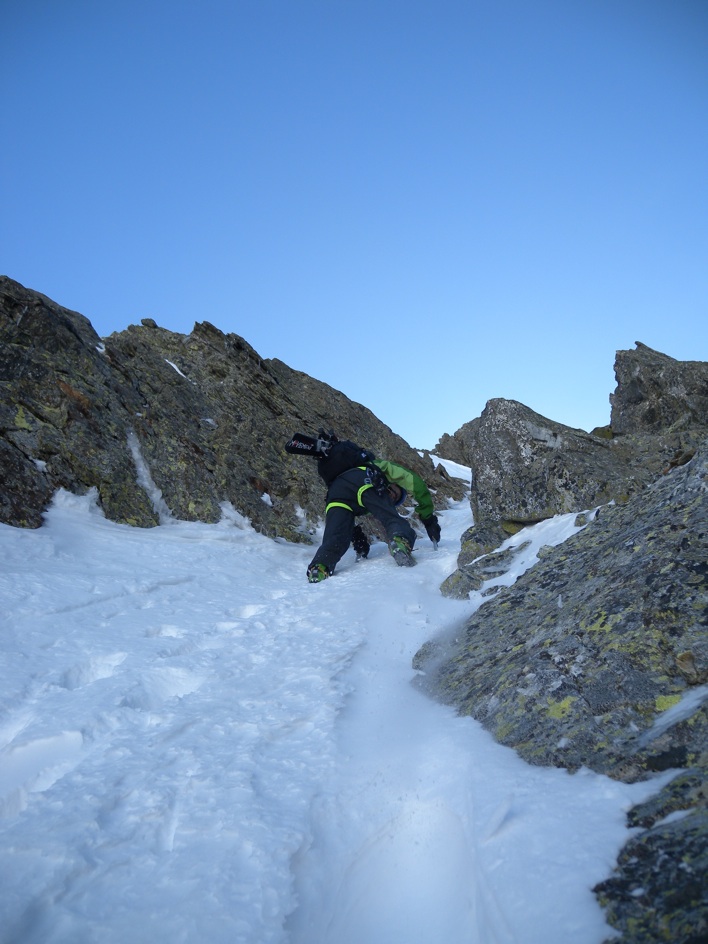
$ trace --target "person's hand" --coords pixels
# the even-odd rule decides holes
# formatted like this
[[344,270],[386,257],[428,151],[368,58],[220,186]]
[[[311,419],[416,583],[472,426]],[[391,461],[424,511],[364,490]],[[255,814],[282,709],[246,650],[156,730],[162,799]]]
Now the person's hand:
[[441,535],[441,530],[436,515],[432,514],[429,518],[421,520],[431,541],[436,543],[439,542]]

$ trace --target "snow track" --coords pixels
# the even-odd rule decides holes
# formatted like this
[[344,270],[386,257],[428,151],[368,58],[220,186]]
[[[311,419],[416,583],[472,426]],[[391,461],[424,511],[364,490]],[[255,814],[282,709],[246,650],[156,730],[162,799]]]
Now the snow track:
[[264,539],[232,512],[214,526],[175,522],[144,531],[107,523],[88,497],[59,496],[38,532],[0,526],[0,888],[1,944],[156,944],[241,942],[251,944],[514,944],[599,944],[607,930],[589,888],[608,871],[625,834],[622,810],[653,788],[618,785],[599,777],[529,768],[470,721],[427,699],[412,687],[411,656],[426,639],[459,626],[476,604],[444,600],[437,586],[454,567],[459,533],[470,523],[465,505],[443,515],[443,541],[437,554],[421,539],[416,568],[397,569],[382,544],[362,563],[348,553],[334,577],[321,585],[307,585],[303,574],[313,549]]

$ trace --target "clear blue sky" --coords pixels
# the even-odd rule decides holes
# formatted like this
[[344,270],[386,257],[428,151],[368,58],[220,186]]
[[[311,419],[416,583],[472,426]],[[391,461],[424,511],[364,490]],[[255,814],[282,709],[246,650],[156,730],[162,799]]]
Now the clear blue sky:
[[552,419],[586,429],[609,422],[615,351],[641,341],[679,359],[708,360],[708,8],[704,0],[166,0],[1,0],[0,86],[4,133],[0,156],[0,271],[88,317],[102,337],[147,317],[181,334],[203,319],[244,337],[264,357],[276,357],[361,401],[414,446],[429,447],[479,414],[490,397],[515,398]]

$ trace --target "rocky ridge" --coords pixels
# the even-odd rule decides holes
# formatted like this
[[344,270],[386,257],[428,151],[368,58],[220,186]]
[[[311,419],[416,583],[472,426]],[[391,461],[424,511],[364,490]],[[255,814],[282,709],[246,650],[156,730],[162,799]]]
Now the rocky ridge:
[[451,646],[431,643],[418,652],[414,665],[423,673],[421,684],[436,697],[481,721],[498,740],[516,749],[528,762],[576,770],[583,766],[629,782],[671,769],[678,774],[649,804],[630,813],[629,824],[646,828],[624,849],[614,875],[595,889],[625,944],[698,942],[708,929],[708,792],[708,445],[707,441],[686,465],[671,471],[625,504],[606,507],[562,546],[547,549],[533,568],[478,609]]
[[558,547],[542,549],[538,563],[511,586],[488,598],[452,641],[434,640],[419,651],[414,662],[425,690],[472,717],[531,762],[577,770],[586,767],[629,782],[672,770],[676,776],[648,802],[630,811],[628,825],[641,829],[623,849],[613,875],[594,889],[621,944],[697,944],[708,936],[708,505],[708,363],[676,361],[639,344],[636,351],[617,352],[611,426],[589,434],[554,423],[511,401],[490,401],[484,414],[438,444],[438,451],[472,467],[475,526],[465,534],[456,572],[444,584],[443,591],[462,598],[477,590],[486,598],[485,582],[507,568],[515,549],[496,550],[508,534],[555,513],[578,512],[578,533]]
[[[264,360],[241,336],[224,333],[207,321],[197,323],[187,337],[159,327],[150,318],[101,340],[86,317],[71,311],[5,277],[0,278],[0,521],[22,527],[39,527],[47,504],[58,487],[82,494],[93,487],[108,519],[141,527],[154,526],[166,512],[182,520],[218,521],[227,501],[265,534],[306,542],[323,511],[324,490],[314,462],[286,455],[282,446],[295,433],[333,427],[340,437],[357,439],[378,454],[413,468],[427,481],[441,504],[449,496],[462,497],[462,487],[392,432],[367,409],[336,390],[275,360]],[[137,468],[143,468],[153,481],[149,489]],[[160,491],[163,500],[155,508],[154,491]]]
[[490,399],[480,417],[464,425],[453,436],[443,435],[434,452],[473,468],[471,500],[474,524],[464,535],[457,570],[443,585],[443,594],[462,598],[481,585],[474,562],[500,545],[505,538],[527,525],[563,513],[585,510],[614,501],[622,502],[645,488],[664,472],[688,460],[708,434],[708,364],[701,362],[679,362],[638,342],[635,351],[618,351],[614,367],[618,386],[610,398],[612,409],[610,425],[588,433],[545,418],[514,400]]

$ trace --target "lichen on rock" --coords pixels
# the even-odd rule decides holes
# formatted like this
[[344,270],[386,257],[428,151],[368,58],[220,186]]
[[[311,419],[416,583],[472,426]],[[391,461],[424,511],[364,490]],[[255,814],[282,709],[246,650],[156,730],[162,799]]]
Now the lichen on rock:
[[[500,742],[513,747],[529,762],[577,770],[583,766],[629,782],[647,778],[657,771],[686,769],[691,784],[707,782],[708,734],[704,700],[708,693],[708,448],[706,439],[688,464],[671,471],[624,504],[611,506],[559,547],[548,548],[536,565],[475,612],[446,654],[434,646],[424,646],[413,663],[422,674],[417,682],[438,698],[482,722]],[[623,932],[625,944],[665,940],[688,941],[683,929],[703,928],[707,870],[677,868],[682,855],[703,866],[708,835],[705,791],[685,787],[666,786],[655,800],[657,810],[691,815],[648,827],[621,856],[616,875],[597,889],[612,924]],[[673,864],[674,893],[661,881],[661,892],[634,893],[644,878],[628,879],[638,855],[644,863],[635,876],[651,875],[666,856]],[[692,708],[687,717],[675,713],[684,702]],[[701,906],[697,905],[696,882],[704,892]],[[667,927],[674,936],[663,937],[657,929]],[[665,716],[676,721],[656,725]]]

